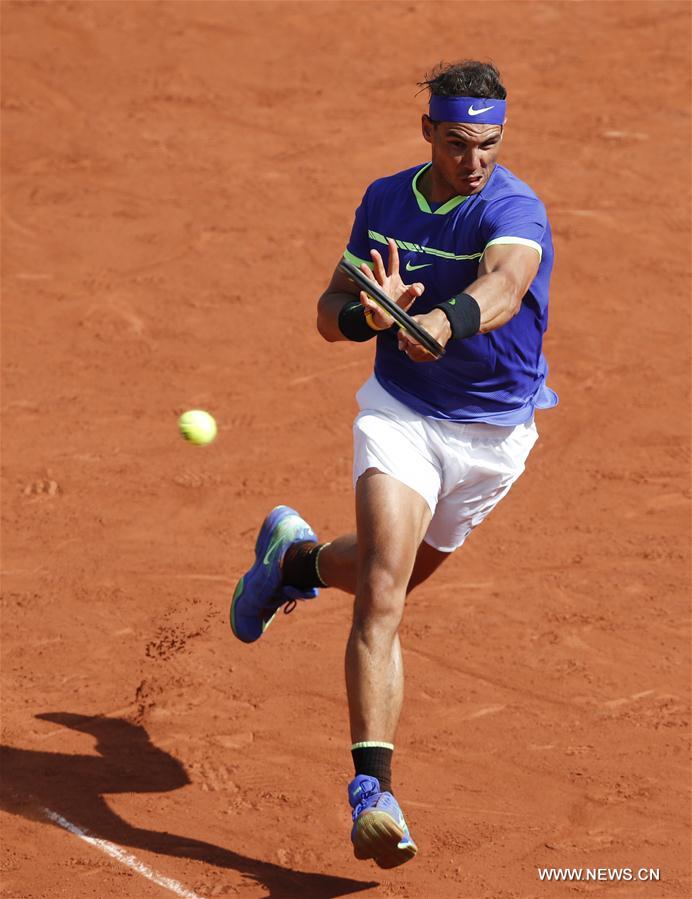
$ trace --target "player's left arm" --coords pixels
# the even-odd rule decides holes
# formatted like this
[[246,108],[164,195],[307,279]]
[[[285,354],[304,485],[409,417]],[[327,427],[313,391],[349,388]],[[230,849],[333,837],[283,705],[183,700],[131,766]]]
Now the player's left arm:
[[478,278],[463,291],[473,297],[479,305],[481,314],[480,333],[486,333],[502,326],[518,313],[523,298],[537,274],[541,258],[537,250],[532,247],[518,244],[494,244],[486,248],[479,267]]
[[[523,298],[537,274],[541,258],[539,252],[534,247],[521,244],[497,243],[487,247],[481,260],[477,279],[463,290],[476,301],[480,310],[480,324],[479,333],[486,333],[502,326],[519,312]],[[451,327],[447,315],[440,309],[433,309],[428,313],[413,317],[444,346],[451,338]],[[432,357],[409,336],[399,331],[399,348],[405,351],[413,361],[430,361]]]

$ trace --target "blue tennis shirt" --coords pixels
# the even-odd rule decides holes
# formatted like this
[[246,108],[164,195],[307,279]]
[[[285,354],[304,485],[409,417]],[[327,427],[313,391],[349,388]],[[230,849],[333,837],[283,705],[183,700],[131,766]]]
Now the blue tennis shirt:
[[553,259],[551,231],[545,208],[533,191],[503,166],[496,165],[483,191],[468,197],[457,196],[433,210],[416,185],[420,176],[429,167],[428,163],[373,182],[367,190],[357,211],[345,258],[356,264],[371,263],[370,249],[378,249],[386,260],[386,238],[394,238],[399,249],[401,279],[406,283],[422,282],[426,289],[408,311],[413,315],[427,313],[437,304],[465,290],[477,277],[480,260],[486,248],[494,244],[521,244],[532,247],[541,257],[540,267],[515,316],[495,331],[448,343],[444,357],[434,362],[416,364],[398,349],[395,329],[378,333],[374,375],[384,388],[400,401],[425,416],[456,421],[481,421],[506,427],[530,420],[536,409],[557,405],[557,395],[546,385],[547,365],[542,352],[542,337],[547,327],[549,288]]

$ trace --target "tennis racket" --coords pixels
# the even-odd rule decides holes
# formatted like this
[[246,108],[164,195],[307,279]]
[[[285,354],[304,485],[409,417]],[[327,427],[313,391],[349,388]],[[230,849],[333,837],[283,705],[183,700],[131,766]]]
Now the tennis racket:
[[412,337],[437,359],[446,353],[444,347],[439,343],[406,312],[387,296],[378,284],[366,276],[358,267],[346,260],[342,260],[339,264],[339,268],[384,311],[389,314],[399,327]]

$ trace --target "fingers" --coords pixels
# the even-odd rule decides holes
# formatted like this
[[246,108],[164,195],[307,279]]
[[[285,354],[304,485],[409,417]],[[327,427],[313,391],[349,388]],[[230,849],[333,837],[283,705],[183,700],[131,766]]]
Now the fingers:
[[381,254],[376,250],[371,250],[371,257],[373,260],[374,270],[371,274],[372,278],[382,285],[387,277],[383,260]]
[[388,276],[398,275],[399,271],[399,264],[398,249],[396,243],[393,238],[388,238],[387,241],[389,251],[388,268]]
[[[365,291],[361,291],[359,295],[360,302],[367,311],[368,315],[372,314],[371,320],[374,324],[376,330],[382,330],[391,326],[392,320],[390,316],[385,312],[381,308]],[[381,283],[373,270],[364,262],[360,267],[361,271],[375,284]],[[376,272],[379,267],[380,272],[384,272],[384,266],[380,254],[374,250],[370,252],[373,257]]]
[[397,247],[394,240],[388,238],[389,256],[388,266],[389,274],[385,269],[383,258],[379,251],[374,249],[370,251],[372,262],[372,268],[365,263],[361,264],[360,269],[370,280],[378,284],[390,298],[406,311],[424,291],[424,284],[419,282],[409,285],[403,283],[399,274],[399,259]]
[[371,255],[374,265],[374,271],[378,281],[381,285],[385,278],[390,278],[399,274],[399,258],[397,245],[393,238],[388,238],[387,243],[389,252],[388,257],[388,263],[386,271],[381,254],[376,250],[371,250]]
[[368,310],[374,311],[378,308],[372,299],[368,295],[365,291],[361,291],[359,297],[362,306]]
[[[371,280],[378,282],[374,274],[372,269],[365,263],[361,263],[360,268],[361,272],[367,276]],[[370,251],[373,253],[377,251]]]
[[366,314],[372,316],[371,320],[374,325],[375,330],[383,330],[389,328],[393,322],[390,316],[379,307],[368,295],[365,291],[361,291],[359,297],[361,304],[366,310]]
[[408,353],[416,348],[420,348],[416,341],[411,338],[407,333],[400,329],[397,336],[398,348],[402,351]]
[[385,319],[391,324],[392,319],[365,291],[361,291],[359,297],[361,304],[367,311],[375,314],[378,319]]
[[404,310],[408,310],[418,297],[420,297],[424,291],[424,285],[420,283],[416,283],[408,286],[398,301],[398,305],[402,307]]
[[407,334],[400,330],[397,336],[399,350],[405,353],[413,362],[422,362],[435,361],[435,356],[428,351]]

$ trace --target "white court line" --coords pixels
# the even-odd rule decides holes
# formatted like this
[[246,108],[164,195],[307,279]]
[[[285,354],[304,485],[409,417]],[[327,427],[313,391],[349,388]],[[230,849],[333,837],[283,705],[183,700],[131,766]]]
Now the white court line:
[[185,899],[202,899],[197,894],[187,889],[176,880],[162,876],[132,855],[124,851],[117,845],[105,840],[90,836],[87,832],[72,823],[57,813],[43,806],[41,810],[46,817],[68,831],[146,878]]

